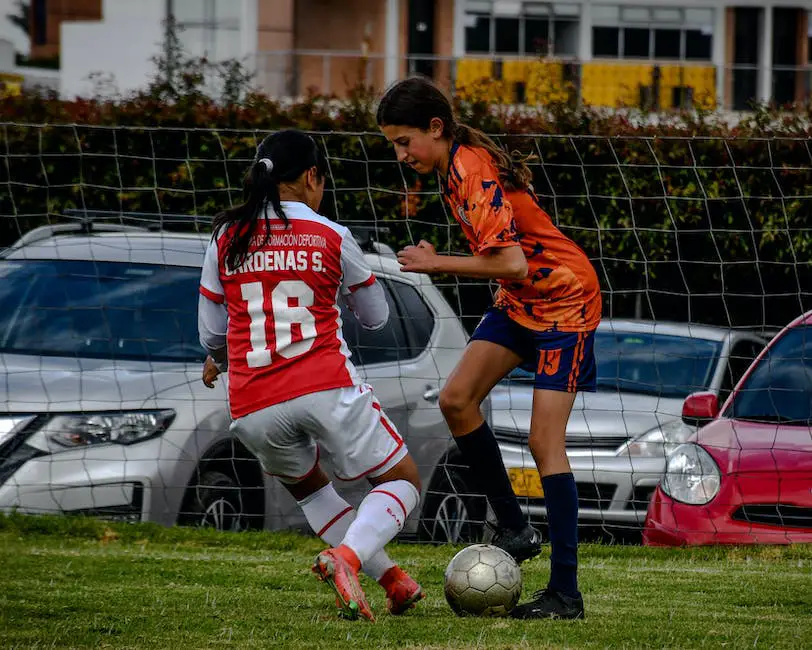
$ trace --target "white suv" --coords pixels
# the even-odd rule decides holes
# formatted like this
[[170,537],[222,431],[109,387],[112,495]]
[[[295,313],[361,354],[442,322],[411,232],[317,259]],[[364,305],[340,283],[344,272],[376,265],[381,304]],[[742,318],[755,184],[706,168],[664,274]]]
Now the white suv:
[[[0,315],[0,509],[34,513],[78,513],[165,524],[210,525],[222,529],[306,527],[295,503],[277,482],[264,475],[256,459],[230,435],[224,379],[211,391],[200,380],[203,352],[198,342],[196,313],[200,268],[209,236],[88,222],[42,227],[29,233],[0,256],[2,311]],[[447,302],[426,276],[401,272],[390,248],[364,240],[367,260],[384,286],[392,315],[386,328],[372,333],[361,328],[347,309],[343,311],[344,333],[356,364],[403,435],[421,471],[425,491],[430,490],[437,466],[443,464],[453,444],[437,404],[440,386],[459,359],[467,336]],[[413,516],[405,533],[418,533],[418,518],[437,516],[436,500],[426,499],[430,510]],[[338,487],[353,504],[368,487],[360,482]]]

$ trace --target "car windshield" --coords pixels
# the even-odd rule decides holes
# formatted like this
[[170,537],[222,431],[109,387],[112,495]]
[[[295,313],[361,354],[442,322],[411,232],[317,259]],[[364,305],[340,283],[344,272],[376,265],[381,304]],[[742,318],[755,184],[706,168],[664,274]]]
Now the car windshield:
[[[693,392],[706,389],[709,385],[721,350],[721,343],[705,339],[659,334],[642,334],[616,330],[595,332],[595,353],[597,368],[597,386],[600,391],[628,392],[668,398],[683,398]],[[522,380],[532,380],[533,376],[526,368],[520,368],[511,373],[511,378]]]
[[796,424],[804,426],[812,426],[812,324],[791,329],[772,345],[737,390],[732,401],[723,413],[723,417],[755,421]]
[[0,261],[0,296],[3,306],[0,318],[0,352],[22,354],[92,358],[181,362],[201,361],[205,356],[197,337],[197,299],[200,270],[195,268],[108,262],[51,260]]

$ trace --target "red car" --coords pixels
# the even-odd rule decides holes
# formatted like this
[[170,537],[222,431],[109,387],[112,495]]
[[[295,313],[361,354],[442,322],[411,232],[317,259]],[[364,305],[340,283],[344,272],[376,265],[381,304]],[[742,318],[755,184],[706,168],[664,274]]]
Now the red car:
[[702,426],[687,443],[680,445],[667,459],[666,471],[649,504],[643,535],[643,544],[655,546],[812,542],[812,315],[810,311],[783,329],[758,356],[720,409],[713,393],[694,393],[684,401],[682,416],[685,421]]

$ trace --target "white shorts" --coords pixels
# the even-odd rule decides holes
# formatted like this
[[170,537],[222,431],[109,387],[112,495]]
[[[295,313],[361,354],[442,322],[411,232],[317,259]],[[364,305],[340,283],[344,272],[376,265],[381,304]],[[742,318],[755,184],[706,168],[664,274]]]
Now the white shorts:
[[335,477],[341,480],[350,481],[366,476],[374,477],[384,473],[401,461],[408,453],[405,443],[383,411],[370,386],[361,385],[312,393],[265,408],[237,419],[231,424],[231,430],[260,461],[265,472],[287,483],[295,483],[304,479],[318,467],[320,446],[330,459]]

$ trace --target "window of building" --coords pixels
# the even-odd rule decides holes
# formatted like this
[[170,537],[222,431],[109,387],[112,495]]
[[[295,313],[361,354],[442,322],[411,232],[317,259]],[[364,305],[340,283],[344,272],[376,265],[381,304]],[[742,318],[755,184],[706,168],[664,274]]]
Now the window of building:
[[682,32],[678,29],[654,29],[654,58],[659,59],[680,59],[681,47]]
[[580,17],[580,5],[570,2],[538,2],[523,0],[465,0],[465,49],[467,53],[476,54],[550,56],[573,56],[577,55]]
[[598,57],[609,57],[614,58],[620,56],[619,39],[619,28],[615,27],[593,27],[593,56]]
[[627,28],[623,28],[623,37],[622,41],[623,47],[623,56],[626,58],[649,58],[651,51],[651,31],[644,28]]
[[189,53],[195,56],[203,56],[216,61],[241,57],[240,9],[242,4],[231,0],[172,0],[171,9],[179,28],[179,37],[183,45]]
[[660,7],[597,5],[592,10],[593,28],[593,56],[597,58],[618,58],[668,60],[708,60],[712,59],[713,9],[707,8],[684,9],[673,7]]
[[478,11],[471,11],[466,14],[466,51],[473,53],[487,53],[491,51],[490,40],[490,26],[491,18],[489,13]]
[[519,43],[520,21],[518,17],[498,15],[494,17],[494,27],[495,45],[494,49],[496,53],[505,53],[510,54],[520,52]]
[[47,41],[47,15],[46,0],[34,0],[33,5],[33,12],[34,44],[37,45],[44,45]]

